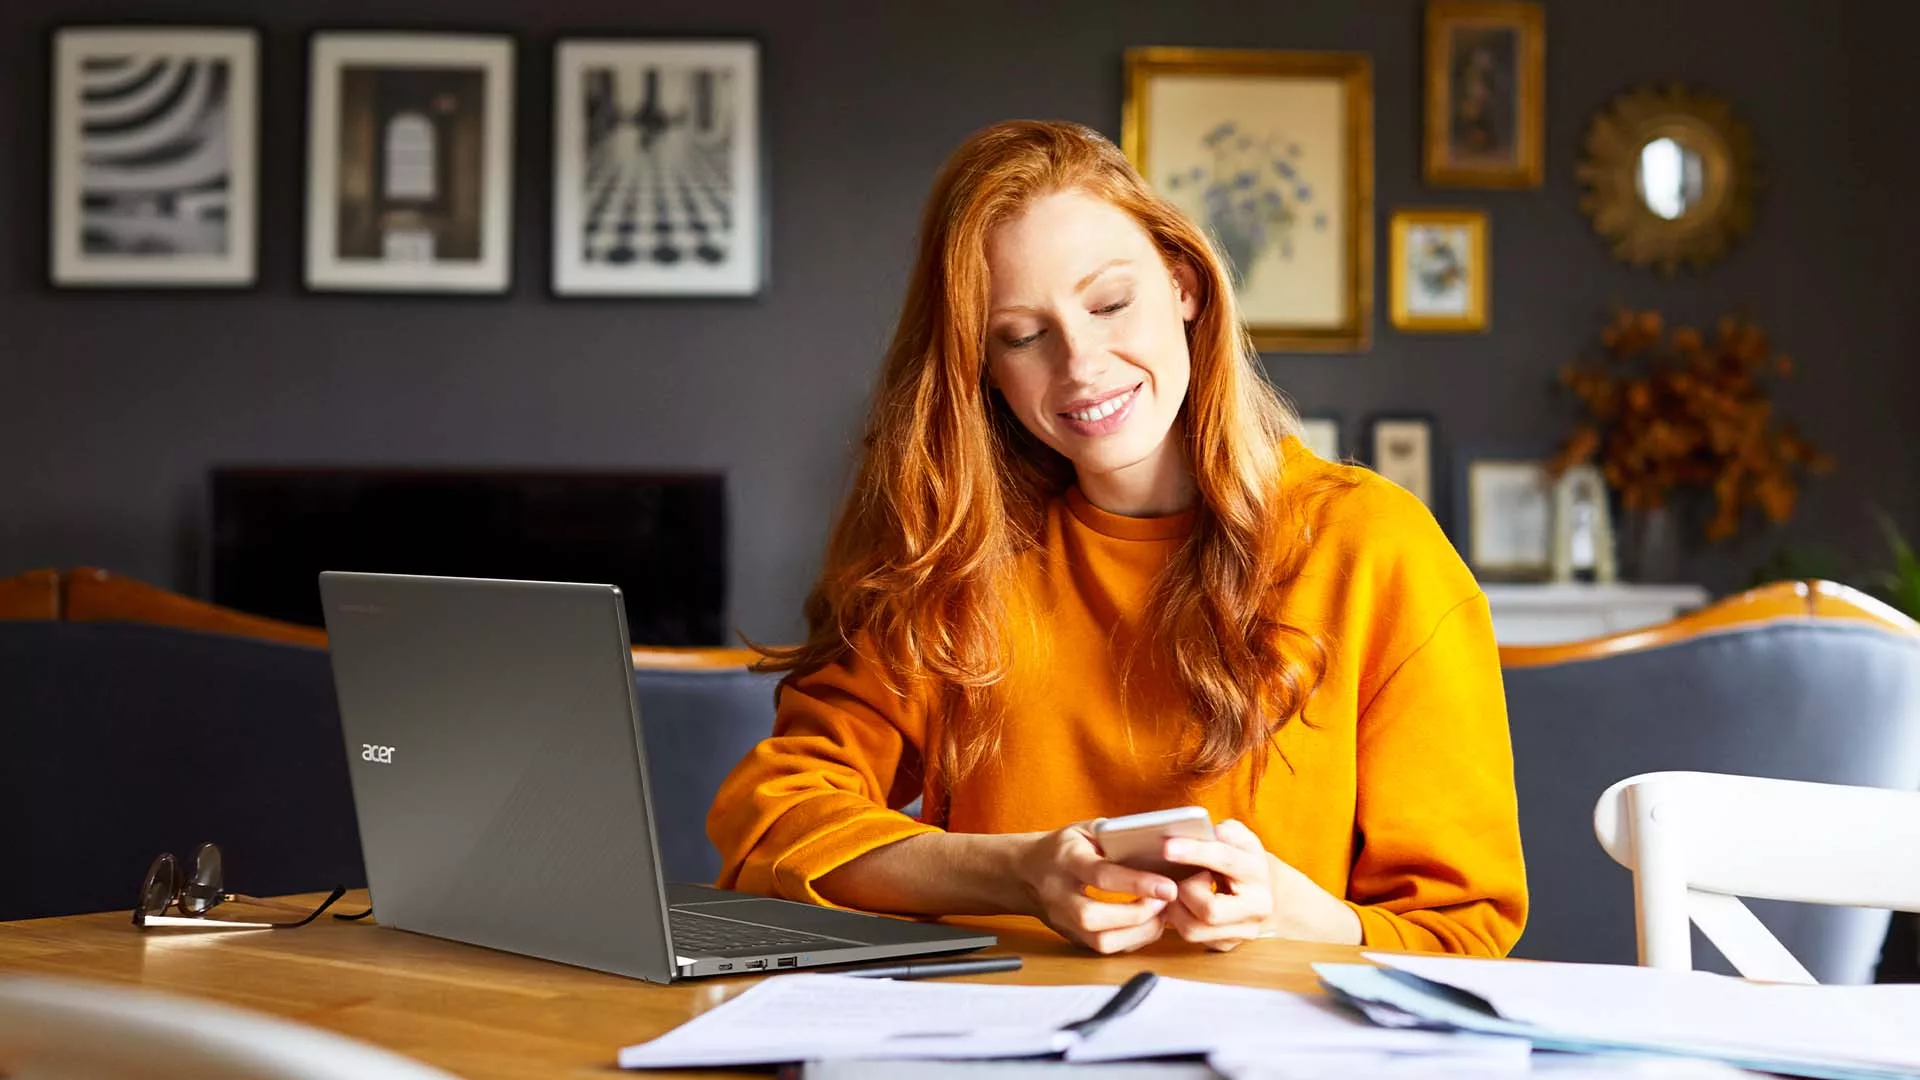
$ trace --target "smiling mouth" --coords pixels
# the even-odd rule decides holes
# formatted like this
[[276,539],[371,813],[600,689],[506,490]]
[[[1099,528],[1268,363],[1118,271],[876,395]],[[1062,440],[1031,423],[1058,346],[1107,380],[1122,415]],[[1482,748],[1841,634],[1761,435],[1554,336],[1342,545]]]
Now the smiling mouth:
[[1083,409],[1065,412],[1059,414],[1070,419],[1084,423],[1092,423],[1106,418],[1121,410],[1140,389],[1143,384],[1136,384],[1134,387],[1116,394],[1097,404]]

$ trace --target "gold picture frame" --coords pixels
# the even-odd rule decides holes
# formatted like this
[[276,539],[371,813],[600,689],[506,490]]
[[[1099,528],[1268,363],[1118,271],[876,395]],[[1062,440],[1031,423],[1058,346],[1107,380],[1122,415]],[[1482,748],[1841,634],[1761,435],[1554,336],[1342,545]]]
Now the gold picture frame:
[[1396,329],[1407,332],[1466,333],[1487,331],[1491,269],[1488,247],[1489,219],[1485,211],[1461,209],[1406,209],[1393,212],[1389,228],[1390,319]]
[[1530,0],[1432,0],[1426,9],[1425,28],[1426,71],[1423,170],[1426,184],[1438,187],[1507,189],[1540,187],[1544,180],[1544,83],[1545,29],[1542,5]]
[[1256,347],[1263,351],[1364,351],[1369,344],[1373,301],[1373,92],[1371,59],[1360,53],[1150,47],[1126,51],[1122,149],[1151,186],[1206,229],[1233,273],[1241,314]]

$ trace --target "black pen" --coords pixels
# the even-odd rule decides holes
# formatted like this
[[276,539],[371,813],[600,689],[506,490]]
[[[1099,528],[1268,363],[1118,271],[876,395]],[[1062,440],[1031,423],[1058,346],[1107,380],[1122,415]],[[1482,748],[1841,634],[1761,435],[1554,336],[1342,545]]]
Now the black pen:
[[1083,1038],[1089,1036],[1104,1024],[1133,1010],[1149,994],[1158,978],[1152,971],[1143,971],[1131,977],[1098,1011],[1083,1019],[1065,1026],[1060,1030],[1073,1033]]
[[931,961],[854,969],[831,973],[867,978],[913,979],[984,974],[1017,970],[1022,967],[1022,958],[1018,956],[994,956],[941,961]]

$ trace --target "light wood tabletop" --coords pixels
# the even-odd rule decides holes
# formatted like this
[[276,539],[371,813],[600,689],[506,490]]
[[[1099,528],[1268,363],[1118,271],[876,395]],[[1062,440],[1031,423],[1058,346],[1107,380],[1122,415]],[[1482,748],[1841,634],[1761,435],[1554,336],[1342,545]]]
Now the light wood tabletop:
[[[714,1079],[723,1073],[624,1073],[613,1064],[617,1048],[652,1038],[753,985],[755,978],[712,979],[665,986],[370,925],[321,919],[303,928],[270,931],[136,930],[126,911],[0,924],[0,972],[91,979],[189,995],[250,1008],[346,1034],[472,1079],[684,1075]],[[979,955],[1013,952],[1026,958],[1023,970],[967,980],[1027,984],[1120,983],[1141,969],[1189,979],[1318,992],[1312,962],[1356,960],[1358,948],[1267,940],[1217,955],[1172,939],[1130,955],[1104,958],[1069,945],[1033,919],[1009,917],[952,920],[998,933],[1000,946]],[[335,911],[364,910],[365,892],[350,893]],[[244,918],[237,903],[228,918]]]

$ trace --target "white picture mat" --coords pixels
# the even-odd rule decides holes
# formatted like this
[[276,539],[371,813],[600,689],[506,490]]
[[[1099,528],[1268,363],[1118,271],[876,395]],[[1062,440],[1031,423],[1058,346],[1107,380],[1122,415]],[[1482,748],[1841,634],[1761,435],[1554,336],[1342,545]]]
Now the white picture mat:
[[[257,272],[258,139],[258,34],[252,30],[217,28],[107,28],[75,27],[56,31],[52,100],[51,275],[56,284],[192,286],[252,284]],[[229,147],[227,252],[220,256],[88,255],[82,249],[81,208],[81,116],[77,104],[83,62],[87,57],[118,54],[195,56],[227,61],[230,73],[228,96]]]
[[[557,46],[555,60],[555,163],[552,286],[556,292],[573,294],[750,295],[759,290],[762,276],[763,194],[761,190],[759,44],[752,41],[564,41]],[[585,162],[584,75],[590,68],[643,63],[730,68],[736,81],[738,114],[730,171],[736,183],[735,253],[724,266],[699,265],[602,267],[584,261],[582,194]]]
[[1550,568],[1552,555],[1554,490],[1541,463],[1532,461],[1483,460],[1472,463],[1468,473],[1469,499],[1470,562],[1475,569],[1511,571],[1536,571]]
[[1328,461],[1337,461],[1341,460],[1340,447],[1340,425],[1337,419],[1329,417],[1307,416],[1301,418],[1302,441],[1316,456]]
[[[514,49],[511,38],[489,36],[342,32],[314,34],[311,44],[307,167],[308,185],[305,274],[308,287],[406,291],[504,291],[510,282]],[[351,64],[413,68],[482,68],[485,73],[485,134],[480,258],[466,265],[393,263],[377,259],[341,259],[334,255],[337,228],[341,68]]]
[[[1430,508],[1433,504],[1432,427],[1425,420],[1379,420],[1373,426],[1373,468],[1381,475],[1407,489]],[[1410,440],[1413,448],[1404,461],[1386,454],[1384,449],[1390,442]]]
[[1197,189],[1170,190],[1166,177],[1195,168],[1210,171],[1215,160],[1200,136],[1225,121],[1262,136],[1283,136],[1306,151],[1296,167],[1315,193],[1313,209],[1327,214],[1325,229],[1310,228],[1311,214],[1293,231],[1293,256],[1284,258],[1277,247],[1270,248],[1244,271],[1239,296],[1242,317],[1250,324],[1277,324],[1292,328],[1327,329],[1343,327],[1353,316],[1348,288],[1353,221],[1349,220],[1346,195],[1351,182],[1347,85],[1343,76],[1167,74],[1152,78],[1143,107],[1151,118],[1151,140],[1143,149],[1146,177],[1156,189],[1206,229],[1209,215]]

